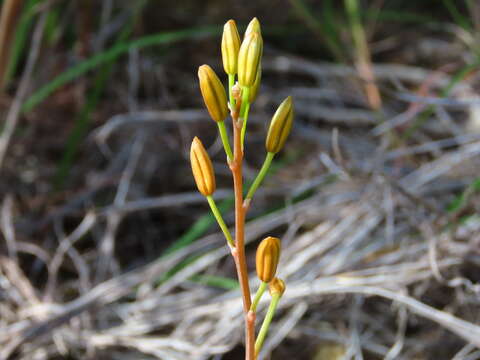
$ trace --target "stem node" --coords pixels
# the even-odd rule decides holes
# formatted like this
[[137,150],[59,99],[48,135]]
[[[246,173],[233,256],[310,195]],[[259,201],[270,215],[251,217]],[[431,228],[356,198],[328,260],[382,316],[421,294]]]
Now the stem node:
[[243,207],[245,212],[247,212],[250,206],[251,200],[250,198],[246,198],[243,203]]
[[256,318],[256,313],[250,310],[247,314],[247,320],[251,322],[255,322]]

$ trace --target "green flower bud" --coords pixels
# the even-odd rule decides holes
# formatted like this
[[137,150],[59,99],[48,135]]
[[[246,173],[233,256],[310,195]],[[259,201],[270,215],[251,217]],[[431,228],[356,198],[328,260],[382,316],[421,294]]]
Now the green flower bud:
[[277,110],[272,118],[266,139],[266,148],[267,152],[276,153],[282,149],[291,130],[293,122],[294,112],[292,100],[291,96],[289,96],[281,103]]

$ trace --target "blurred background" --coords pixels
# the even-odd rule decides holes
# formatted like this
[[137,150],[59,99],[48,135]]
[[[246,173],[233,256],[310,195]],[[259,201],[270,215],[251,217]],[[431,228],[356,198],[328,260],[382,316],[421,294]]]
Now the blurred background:
[[[247,222],[247,254],[254,287],[254,253],[257,242],[267,235],[281,237],[283,249],[279,273],[288,285],[260,359],[480,359],[480,98],[478,94],[480,61],[480,2],[473,0],[320,0],[226,1],[2,0],[0,22],[0,359],[243,359],[243,325],[238,283],[225,243],[203,197],[197,193],[191,173],[188,153],[192,138],[199,135],[213,160],[217,179],[216,198],[228,225],[233,225],[232,181],[215,125],[205,110],[198,86],[197,67],[209,63],[225,83],[220,52],[221,30],[227,19],[235,19],[241,33],[253,17],[260,19],[264,41],[263,76],[259,97],[252,107],[246,143],[245,181],[253,180],[264,159],[264,140],[269,121],[280,101],[292,94],[296,110],[294,130],[252,203]],[[265,300],[260,307],[260,319],[268,304]]]

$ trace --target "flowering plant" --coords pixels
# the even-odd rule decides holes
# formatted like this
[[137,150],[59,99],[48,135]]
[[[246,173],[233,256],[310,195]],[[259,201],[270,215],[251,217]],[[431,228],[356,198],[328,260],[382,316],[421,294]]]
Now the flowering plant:
[[[216,219],[225,237],[235,263],[242,295],[245,325],[246,360],[255,360],[262,346],[279,301],[285,290],[285,283],[275,276],[280,255],[280,239],[273,237],[268,237],[262,240],[258,247],[256,255],[256,271],[261,283],[252,301],[246,261],[244,238],[245,218],[253,197],[268,171],[274,157],[283,147],[290,132],[293,122],[293,107],[292,98],[288,97],[282,102],[273,116],[269,127],[265,142],[266,154],[264,164],[244,197],[243,190],[243,176],[242,167],[244,155],[244,143],[250,106],[255,101],[261,81],[261,59],[263,51],[263,41],[259,21],[255,18],[249,23],[242,42],[234,20],[229,20],[224,27],[221,47],[223,67],[228,77],[227,93],[223,84],[210,66],[206,65],[200,66],[198,72],[202,96],[211,118],[216,122],[226,155],[228,165],[232,173],[235,198],[235,234],[231,235],[213,198],[216,187],[215,174],[210,158],[201,141],[196,137],[192,140],[190,158],[194,178],[200,193],[205,196]],[[268,286],[271,297],[271,301],[258,335],[255,337],[256,307]],[[228,113],[231,117],[233,132],[233,151],[225,122]]]

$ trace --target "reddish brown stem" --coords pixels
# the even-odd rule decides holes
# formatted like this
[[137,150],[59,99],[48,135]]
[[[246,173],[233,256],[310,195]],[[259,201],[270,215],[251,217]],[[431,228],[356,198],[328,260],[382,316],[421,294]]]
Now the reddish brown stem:
[[245,214],[243,206],[243,191],[242,166],[243,154],[236,149],[240,143],[240,136],[236,135],[240,133],[241,125],[239,129],[235,125],[234,134],[234,160],[231,167],[234,183],[235,205],[235,241],[237,270],[239,277],[240,284],[243,297],[244,313],[248,312],[251,304],[251,298],[248,280],[248,276],[246,263],[244,239],[244,234]]
[[238,111],[241,102],[237,100],[237,108],[232,111],[234,145],[234,156],[233,160],[230,164],[230,168],[232,172],[234,184],[235,206],[235,247],[232,251],[236,266],[237,274],[240,283],[240,287],[242,295],[245,321],[246,359],[247,360],[255,360],[254,352],[255,334],[254,323],[255,325],[255,316],[249,315],[249,311],[251,304],[251,298],[245,252],[244,230],[245,226],[245,216],[246,210],[243,205],[243,173],[242,168],[243,156],[243,152],[241,144],[241,137],[242,121],[239,120]]

